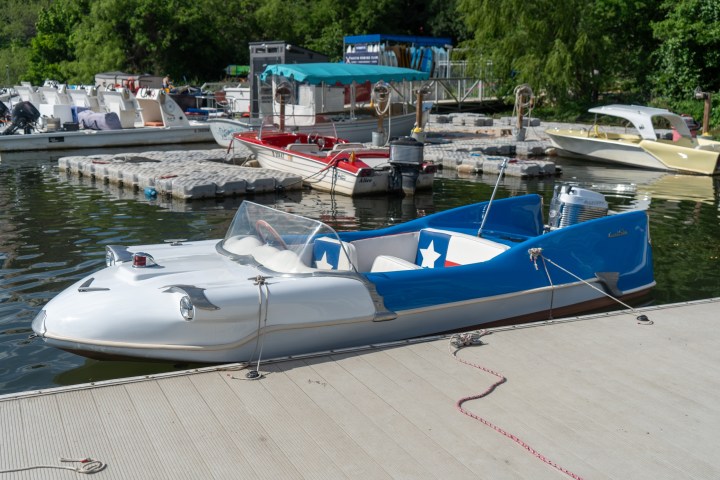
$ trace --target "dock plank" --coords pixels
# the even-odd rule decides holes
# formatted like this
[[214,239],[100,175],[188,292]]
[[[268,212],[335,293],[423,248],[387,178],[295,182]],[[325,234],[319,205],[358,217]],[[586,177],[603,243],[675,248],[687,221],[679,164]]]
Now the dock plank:
[[408,419],[403,409],[391,404],[383,392],[378,390],[379,384],[388,383],[384,375],[362,359],[352,354],[331,357],[333,362],[325,362],[314,366],[315,370],[322,368],[323,377],[327,380],[351,403],[385,433],[392,438],[403,438],[402,449],[409,454],[427,475],[432,475],[436,478],[469,478],[473,475],[471,470],[458,461],[446,450],[445,446],[434,441],[425,433],[424,429]]
[[354,438],[360,438],[365,449],[388,473],[393,478],[428,478],[423,470],[406,451],[398,440],[390,436],[379,427],[365,414],[342,394],[343,383],[354,381],[350,379],[337,379],[336,384],[324,375],[330,376],[332,372],[324,367],[333,363],[322,359],[312,359],[307,361],[306,368],[286,371],[286,373],[318,406],[324,410],[337,425]]
[[[343,476],[340,468],[319,446],[311,435],[306,432],[296,420],[294,415],[287,412],[273,396],[271,392],[274,388],[275,376],[270,376],[263,381],[247,380],[242,375],[225,377],[225,381],[242,400],[248,411],[269,436],[287,456],[289,460],[299,471],[312,478],[323,479],[335,479]],[[249,381],[253,385],[244,385]]]
[[108,441],[113,447],[112,454],[106,458],[97,458],[108,464],[108,469],[114,472],[120,472],[120,477],[131,478],[141,478],[172,479],[159,460],[159,456],[146,432],[144,427],[126,390],[127,385],[118,385],[119,388],[111,387],[103,387],[82,393],[89,393],[91,398],[86,398],[86,402],[90,408],[94,402],[97,407],[96,415],[102,420]]
[[[62,421],[67,443],[67,450],[62,452],[63,456],[76,459],[87,458],[99,459],[105,461],[115,456],[114,446],[110,443],[106,429],[93,398],[88,391],[68,391],[61,401],[56,398]],[[127,476],[115,465],[104,471],[103,478],[121,480]]]
[[[558,473],[548,468],[538,470],[538,461],[531,456],[514,456],[517,446],[511,441],[482,424],[463,415],[455,409],[455,403],[462,398],[485,391],[497,378],[487,373],[470,369],[453,359],[447,349],[448,340],[440,342],[432,342],[436,347],[428,356],[413,354],[424,350],[421,344],[409,349],[389,349],[387,352],[398,366],[413,372],[427,382],[435,385],[436,396],[433,402],[440,403],[447,409],[444,422],[456,425],[456,435],[462,438],[466,435],[472,436],[465,442],[476,443],[475,449],[480,448],[488,452],[480,460],[487,460],[488,456],[505,466],[498,475],[506,475],[510,478],[555,478]],[[484,408],[491,406],[490,412],[502,411],[506,409],[507,389],[504,384],[490,396],[480,401]],[[418,381],[406,382],[402,378],[407,375],[400,369],[396,369],[395,379],[410,388],[406,395],[414,396],[428,394],[414,388]],[[490,468],[495,471],[500,465],[477,465],[474,470]],[[464,461],[473,463],[472,455]],[[466,404],[465,409],[473,410]],[[505,428],[505,424],[498,427]],[[461,436],[461,432],[467,432]]]
[[376,458],[368,452],[362,439],[355,439],[337,425],[329,415],[286,374],[286,370],[305,366],[304,362],[283,362],[283,365],[271,365],[267,367],[273,379],[272,393],[277,401],[282,404],[288,413],[295,416],[297,421],[309,434],[313,435],[317,445],[341,467],[346,478],[365,479],[369,478],[378,479],[387,479],[391,478],[378,462]]
[[[217,418],[222,420],[222,428],[230,437],[236,445],[237,449],[243,452],[251,463],[259,478],[282,478],[287,479],[302,478],[302,474],[295,467],[289,459],[286,453],[279,447],[244,403],[242,396],[238,396],[234,390],[226,383],[221,374],[191,376],[194,387],[200,392],[213,415]],[[261,387],[250,382],[244,382],[245,395],[252,395],[252,388]]]
[[[185,429],[189,434],[187,440],[203,459],[208,473],[204,478],[224,479],[231,478],[257,478],[261,467],[248,457],[245,451],[240,449],[223,427],[224,419],[216,417],[208,405],[204,393],[197,390],[190,377],[175,377],[159,383],[165,397],[176,412]],[[193,472],[198,470],[194,467],[189,471]]]

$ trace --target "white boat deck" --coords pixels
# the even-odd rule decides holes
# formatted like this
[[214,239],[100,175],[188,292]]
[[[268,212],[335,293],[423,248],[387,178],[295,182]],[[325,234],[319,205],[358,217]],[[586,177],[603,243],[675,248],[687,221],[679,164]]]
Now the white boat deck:
[[[457,356],[503,374],[508,380],[485,398],[466,402],[463,407],[527,443],[528,449],[456,409],[455,403],[464,396],[480,394],[498,379],[458,361],[450,354],[448,338],[288,361],[261,365],[262,380],[245,380],[245,371],[230,367],[0,396],[1,447],[0,470],[37,465],[60,465],[58,457],[92,457],[108,464],[94,479],[360,478],[547,479],[570,478],[530,453],[530,448],[583,479],[720,479],[720,392],[719,299],[642,310],[654,324],[639,324],[632,313],[612,313],[523,328],[496,329],[482,339],[484,344],[462,349]],[[21,478],[78,478],[75,472],[38,469],[2,475],[3,480]]]

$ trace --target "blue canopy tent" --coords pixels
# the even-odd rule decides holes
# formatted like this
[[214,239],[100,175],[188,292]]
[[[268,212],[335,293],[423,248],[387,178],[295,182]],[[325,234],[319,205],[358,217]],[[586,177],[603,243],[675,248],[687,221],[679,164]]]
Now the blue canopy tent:
[[336,84],[349,85],[353,83],[363,83],[368,81],[374,83],[382,80],[386,82],[421,81],[429,79],[429,73],[406,68],[377,65],[334,63],[309,63],[307,64],[286,64],[268,65],[260,77],[264,82],[270,76],[282,76],[301,83],[305,82],[314,85],[318,85],[323,83],[331,85]]

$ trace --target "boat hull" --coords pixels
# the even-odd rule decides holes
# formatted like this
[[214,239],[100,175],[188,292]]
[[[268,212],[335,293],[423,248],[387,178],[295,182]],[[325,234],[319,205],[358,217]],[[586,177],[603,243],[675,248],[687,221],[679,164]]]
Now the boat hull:
[[[306,126],[292,127],[292,130],[301,133],[341,138],[350,142],[370,143],[373,139],[373,132],[377,132],[378,122],[376,118],[348,119],[331,122],[329,123],[318,123]],[[233,143],[234,134],[242,132],[258,130],[261,122],[257,119],[209,119],[209,123],[213,137],[220,146],[227,148]],[[410,135],[415,123],[415,114],[405,114],[385,119],[383,125],[385,136],[384,141],[390,138],[406,136]]]
[[89,148],[96,148],[194,143],[213,142],[213,137],[209,125],[200,123],[190,126],[166,127],[140,127],[131,129],[113,130],[95,130],[61,131],[50,133],[41,133],[6,135],[0,135],[0,153],[4,152],[70,150]]
[[372,175],[364,177],[360,177],[352,173],[338,169],[327,168],[327,164],[313,159],[278,149],[274,149],[247,143],[244,145],[252,151],[261,167],[301,175],[304,183],[312,188],[320,191],[336,193],[349,196],[356,196],[386,193],[390,192],[390,171],[374,171]]
[[708,142],[693,146],[669,141],[640,139],[629,135],[597,135],[587,130],[573,130],[551,129],[546,132],[559,154],[611,164],[647,169],[695,174],[712,175],[720,174],[720,145],[716,142]]
[[[200,363],[223,363],[255,361],[260,353],[259,346],[262,341],[262,359],[272,359],[359,347],[475,328],[545,320],[576,314],[615,305],[615,301],[598,293],[585,284],[578,283],[570,286],[517,292],[512,294],[397,313],[397,317],[387,321],[375,321],[371,318],[338,318],[331,321],[318,321],[314,318],[296,319],[292,325],[270,325],[242,339],[224,344],[184,346],[151,344],[139,342],[86,342],[81,339],[45,337],[45,341],[51,346],[94,359],[138,359]],[[648,293],[653,286],[654,282],[620,297],[625,301]],[[334,285],[335,294],[342,294],[343,290]],[[602,284],[591,282],[597,288],[602,289]],[[446,329],[438,330],[438,325],[446,325]],[[547,308],[552,302],[553,308]]]

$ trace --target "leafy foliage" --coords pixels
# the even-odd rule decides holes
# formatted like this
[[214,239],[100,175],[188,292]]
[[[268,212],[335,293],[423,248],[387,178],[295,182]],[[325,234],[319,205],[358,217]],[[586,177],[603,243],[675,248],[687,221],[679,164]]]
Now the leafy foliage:
[[720,87],[720,3],[715,0],[665,0],[661,8],[666,12],[665,19],[654,24],[655,37],[661,42],[655,53],[658,68],[655,73],[655,82],[656,92],[661,95],[678,98],[691,98],[695,88],[699,87],[704,90],[717,92]]
[[135,73],[170,74],[176,83],[219,79],[226,64],[245,64],[249,62],[248,41],[282,40],[329,55],[332,60],[341,60],[344,36],[371,33],[387,33],[451,37],[456,57],[468,60],[472,73],[494,84],[496,93],[509,96],[517,85],[528,82],[545,106],[575,112],[616,97],[694,110],[703,106],[691,97],[696,86],[711,93],[720,90],[720,3],[716,0],[528,0],[429,0],[421,4],[407,0],[359,0],[350,3],[337,0],[168,0],[6,0],[0,12],[0,67],[5,64],[6,82],[13,83],[21,79],[39,83],[47,78],[76,83],[90,82],[97,72],[119,70]]

